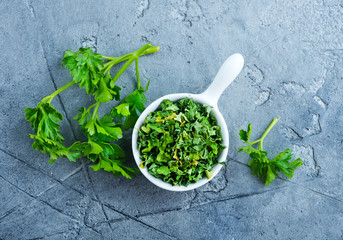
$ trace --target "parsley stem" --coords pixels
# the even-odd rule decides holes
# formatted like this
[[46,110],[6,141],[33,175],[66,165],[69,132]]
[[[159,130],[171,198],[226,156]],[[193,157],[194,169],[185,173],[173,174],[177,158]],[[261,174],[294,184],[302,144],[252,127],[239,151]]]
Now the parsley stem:
[[136,90],[137,88],[137,90],[141,88],[140,79],[139,72],[138,59],[140,58],[137,57],[135,61],[136,65],[136,70],[137,84]]
[[131,57],[133,53],[128,53],[130,54],[126,54],[122,56],[113,58],[112,60],[104,64],[104,67],[101,69],[104,70],[104,72],[110,71],[111,68],[115,65],[119,63],[127,60]]
[[87,111],[90,111],[91,108],[95,107],[97,103],[95,103],[90,106],[89,107]]
[[263,151],[263,141],[264,139],[270,131],[275,125],[279,120],[279,118],[274,118],[270,125],[269,126],[263,134],[261,138],[259,140],[259,144],[258,149],[262,151]]
[[70,81],[70,82],[66,84],[48,96],[44,98],[43,98],[41,102],[51,103],[51,102],[54,98],[56,96],[60,93],[62,92],[73,85],[77,83],[73,81]]
[[134,51],[133,55],[135,58],[141,56],[144,51],[148,49],[148,48],[152,46],[152,44],[150,43],[148,43],[146,44],[139,49],[135,52]]
[[130,66],[133,61],[137,58],[146,50],[153,44],[149,43],[147,44],[146,44],[138,50],[134,52],[133,52],[131,56],[127,61],[117,73],[111,81],[110,85],[112,89],[114,86],[116,81],[126,69]]
[[[133,58],[135,56],[139,57],[140,56],[150,54],[156,52],[158,52],[160,47],[158,46],[151,47],[151,45],[152,44],[148,43],[138,50],[124,55],[119,57],[114,57],[102,56],[103,59],[110,60],[109,62],[105,63],[103,68],[102,69],[104,72],[105,73],[109,71],[115,65],[124,61],[126,61]],[[128,66],[131,64],[134,59],[125,67],[124,72]],[[124,68],[125,64],[124,66],[121,68]],[[119,77],[121,74],[117,76]]]
[[95,120],[98,115],[98,110],[100,106],[100,102],[98,102],[93,105],[95,105],[92,116],[92,119]]
[[[112,61],[118,61],[120,58],[121,60],[120,62],[124,61],[130,58],[131,55],[137,51],[135,51],[130,53],[129,53],[119,57],[116,57],[102,56],[103,60],[104,59]],[[141,56],[153,53],[158,52],[160,48],[160,46],[152,46],[154,47],[150,47],[147,49],[142,53],[139,55]]]
[[253,145],[261,141],[261,138],[253,142],[249,143],[249,145]]
[[154,47],[150,47],[143,52],[140,56],[141,56],[153,53],[158,52],[160,48],[160,46],[152,46]]

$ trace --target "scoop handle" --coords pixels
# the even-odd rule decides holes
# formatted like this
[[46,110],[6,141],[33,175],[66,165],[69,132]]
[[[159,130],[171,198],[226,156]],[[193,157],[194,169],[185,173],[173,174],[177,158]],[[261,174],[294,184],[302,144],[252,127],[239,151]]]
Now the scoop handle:
[[237,53],[236,53],[227,58],[227,59],[223,64],[219,70],[216,76],[211,84],[201,95],[204,97],[214,105],[217,106],[218,101],[220,97],[224,91],[233,81],[238,75],[241,71],[244,65],[244,59],[242,55]]

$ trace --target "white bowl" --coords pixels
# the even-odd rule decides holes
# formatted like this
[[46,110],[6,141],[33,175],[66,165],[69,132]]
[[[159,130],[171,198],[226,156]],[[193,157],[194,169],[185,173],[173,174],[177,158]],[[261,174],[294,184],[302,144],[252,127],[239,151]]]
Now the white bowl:
[[227,156],[229,144],[229,137],[227,125],[223,117],[218,108],[217,103],[222,93],[238,75],[242,69],[244,64],[244,58],[239,54],[233,54],[223,64],[212,83],[204,93],[198,94],[182,93],[166,95],[156,100],[145,109],[138,119],[134,127],[132,135],[132,149],[134,158],[139,169],[146,178],[155,185],[167,190],[174,191],[188,191],[199,187],[205,184],[215,177],[222,167],[221,163],[212,168],[213,175],[210,179],[204,178],[201,179],[195,183],[192,183],[187,186],[174,186],[171,184],[165,182],[161,179],[156,178],[149,173],[146,167],[142,168],[139,165],[141,164],[140,153],[137,148],[138,131],[141,127],[145,119],[149,114],[149,113],[157,110],[160,104],[164,99],[168,99],[174,102],[186,97],[194,99],[195,102],[211,106],[213,107],[211,114],[216,118],[218,126],[220,126],[223,143],[225,149],[221,151],[218,157],[218,162],[225,162]]

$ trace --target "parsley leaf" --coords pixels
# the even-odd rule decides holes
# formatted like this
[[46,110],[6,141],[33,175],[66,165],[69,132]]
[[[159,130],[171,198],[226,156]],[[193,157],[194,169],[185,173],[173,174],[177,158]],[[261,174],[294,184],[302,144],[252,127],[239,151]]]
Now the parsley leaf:
[[95,100],[99,102],[106,102],[110,101],[114,99],[119,100],[120,98],[120,92],[121,88],[115,85],[112,89],[110,86],[111,77],[108,73],[105,77],[101,77],[99,81],[99,85],[97,90],[93,93]]
[[239,134],[240,136],[240,140],[242,140],[246,142],[249,141],[252,130],[252,126],[249,122],[247,131],[243,130],[244,129],[240,130]]
[[126,116],[130,115],[130,110],[129,112],[130,104],[125,102],[119,105],[120,106],[115,107],[117,116]]
[[77,149],[83,153],[89,159],[96,164],[90,166],[94,171],[98,171],[102,169],[106,171],[114,174],[114,176],[123,176],[130,179],[137,173],[138,169],[127,167],[122,164],[125,160],[125,152],[116,144],[104,141],[99,140],[89,139],[89,141],[82,143],[78,142],[74,144],[71,148],[73,149]]
[[92,49],[89,47],[87,48],[80,48],[79,51],[75,52],[68,50],[66,51],[63,59],[62,60],[62,65],[70,70],[70,73],[76,83],[79,83],[80,87],[84,88],[85,86],[87,94],[91,94],[97,87],[100,80],[103,76],[103,74],[101,70],[104,66],[101,54],[93,53]]
[[60,129],[60,125],[56,122],[62,121],[64,116],[60,113],[53,107],[48,103],[43,103],[38,104],[35,108],[25,108],[25,114],[26,120],[30,122],[32,128],[39,136],[50,138],[54,140],[63,140],[63,136],[59,133]]
[[122,126],[124,130],[127,130],[133,127],[136,122],[138,118],[138,115],[137,111],[141,113],[145,110],[145,106],[144,105],[147,101],[147,100],[144,94],[148,89],[149,84],[150,80],[149,81],[146,88],[144,90],[142,86],[137,86],[137,89],[124,98],[121,104],[113,108],[111,112],[112,116],[119,119],[123,118],[124,116],[126,117],[124,122]]
[[56,161],[58,157],[65,157],[69,159],[70,161],[74,162],[79,158],[82,156],[81,152],[77,150],[70,149],[68,148],[60,142],[44,137],[37,135],[30,134],[29,136],[33,139],[35,140],[32,146],[36,150],[43,152],[41,153],[46,153],[50,154],[50,159],[49,163],[51,164],[55,162]]
[[[243,140],[248,146],[241,147],[237,150],[240,152],[243,151],[249,154],[251,158],[249,165],[251,169],[254,176],[264,179],[265,185],[269,185],[278,176],[280,171],[284,173],[288,178],[292,178],[294,174],[295,169],[303,165],[302,159],[298,158],[292,161],[291,162],[292,154],[292,150],[288,148],[285,151],[281,152],[272,159],[267,158],[268,153],[265,151],[263,151],[263,143],[264,139],[270,131],[278,121],[280,119],[274,119],[261,138],[253,142],[249,142],[252,130],[252,125],[249,123],[247,131],[243,130],[240,130],[239,135],[241,140]],[[259,143],[257,150],[253,145]]]
[[[105,139],[116,140],[122,138],[122,131],[118,124],[113,121],[113,118],[110,114],[106,114],[103,118],[99,119],[98,115],[98,111],[100,104],[96,103],[88,108],[89,109],[83,108],[79,109],[80,113],[72,119],[78,120],[80,125],[85,133],[90,136],[95,136],[101,139]],[[92,116],[90,113],[93,109]]]

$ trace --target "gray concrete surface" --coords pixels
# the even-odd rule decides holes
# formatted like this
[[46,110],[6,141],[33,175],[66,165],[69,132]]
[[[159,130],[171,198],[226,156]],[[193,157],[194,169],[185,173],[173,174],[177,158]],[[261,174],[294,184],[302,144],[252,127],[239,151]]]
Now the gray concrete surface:
[[[198,0],[170,1],[152,0],[130,1],[52,1],[14,0],[0,2],[0,45],[2,49],[0,56],[0,239],[343,239],[343,169],[342,165],[343,99],[343,2],[338,0],[258,1],[236,0],[232,1]],[[136,49],[148,41],[161,46],[159,53],[141,58],[140,67],[144,85],[151,78],[150,89],[147,94],[149,103],[165,94],[183,92],[200,93],[208,86],[222,63],[230,55],[238,51],[245,56],[246,64],[238,78],[224,93],[219,102],[219,107],[229,126],[230,144],[227,167],[210,183],[194,191],[179,193],[170,192],[157,188],[140,175],[131,180],[116,178],[105,172],[93,172],[85,160],[72,163],[62,158],[52,165],[48,165],[48,156],[31,149],[30,127],[24,118],[24,108],[35,106],[38,101],[70,80],[69,72],[60,66],[64,50],[89,46],[106,55],[116,56]],[[296,173],[290,181],[282,175],[268,187],[251,175],[246,154],[236,152],[241,143],[236,133],[250,122],[254,125],[254,137],[258,137],[274,117],[282,117],[267,139],[264,147],[273,155],[288,147],[293,148],[295,157],[301,157],[305,164]],[[65,116],[61,128],[68,144],[83,138],[77,124],[72,118],[80,106],[89,106],[93,99],[74,86],[54,100],[53,105]],[[124,95],[134,88],[134,69],[130,68],[119,80]],[[123,141],[130,156],[130,139],[129,134]],[[108,111],[114,104],[106,104],[101,111]],[[131,156],[129,162],[134,164]]]

